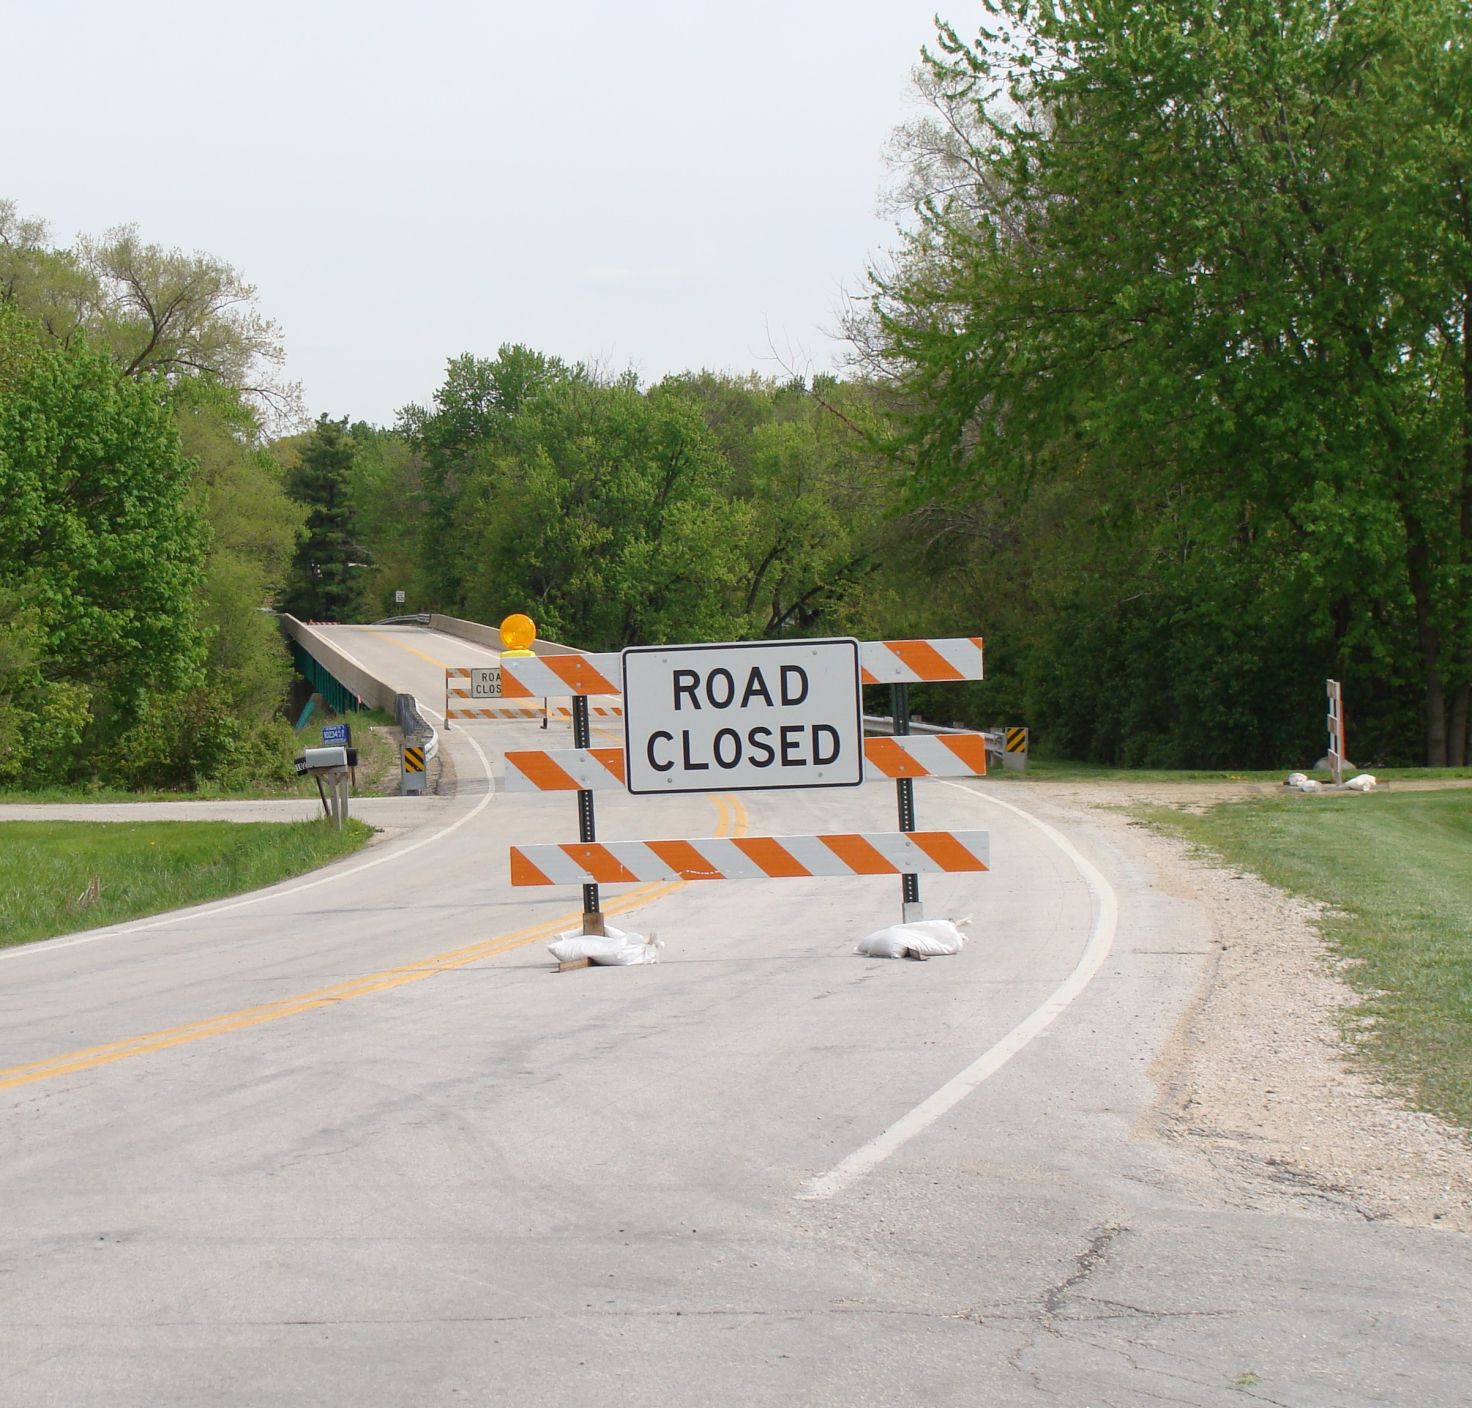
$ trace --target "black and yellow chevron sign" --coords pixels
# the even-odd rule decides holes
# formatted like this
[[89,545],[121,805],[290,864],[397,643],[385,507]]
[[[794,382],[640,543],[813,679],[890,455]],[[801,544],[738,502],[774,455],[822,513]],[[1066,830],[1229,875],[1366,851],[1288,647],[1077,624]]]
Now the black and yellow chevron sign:
[[1028,751],[1028,729],[1024,727],[1010,727],[1006,729],[1005,742],[1005,751],[1010,752],[1020,752],[1024,753]]
[[414,746],[404,746],[403,751],[403,764],[405,772],[423,772],[425,768],[424,751],[422,747]]

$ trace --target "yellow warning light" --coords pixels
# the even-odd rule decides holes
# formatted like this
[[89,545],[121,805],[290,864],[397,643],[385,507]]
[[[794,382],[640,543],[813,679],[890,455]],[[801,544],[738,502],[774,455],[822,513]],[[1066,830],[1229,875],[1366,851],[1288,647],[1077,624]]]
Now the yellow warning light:
[[527,656],[535,653],[529,648],[536,637],[536,626],[530,617],[520,613],[515,613],[506,617],[500,624],[499,631],[504,648],[502,655]]

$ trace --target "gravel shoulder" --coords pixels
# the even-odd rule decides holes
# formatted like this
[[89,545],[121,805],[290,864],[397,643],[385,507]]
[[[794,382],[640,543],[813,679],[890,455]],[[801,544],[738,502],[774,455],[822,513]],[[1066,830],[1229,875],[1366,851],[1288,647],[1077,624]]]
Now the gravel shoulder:
[[1267,784],[1029,783],[1052,803],[1088,812],[1091,821],[1126,835],[1155,871],[1163,890],[1201,905],[1216,938],[1215,960],[1194,1003],[1151,1068],[1158,1102],[1137,1124],[1136,1134],[1174,1145],[1202,1195],[1232,1207],[1284,1209],[1472,1231],[1472,1142],[1467,1133],[1406,1105],[1350,1063],[1338,1030],[1342,1012],[1357,1001],[1314,925],[1320,906],[1286,895],[1248,874],[1208,864],[1183,843],[1132,820],[1124,809],[1144,802],[1191,808],[1276,790]]

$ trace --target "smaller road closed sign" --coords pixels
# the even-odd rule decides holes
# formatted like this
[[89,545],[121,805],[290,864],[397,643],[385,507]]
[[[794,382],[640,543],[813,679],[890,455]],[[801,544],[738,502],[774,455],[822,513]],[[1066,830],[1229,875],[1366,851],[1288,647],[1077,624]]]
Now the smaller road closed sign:
[[863,781],[863,743],[858,642],[852,638],[707,645],[627,648],[622,654],[627,788],[637,794],[854,786]]

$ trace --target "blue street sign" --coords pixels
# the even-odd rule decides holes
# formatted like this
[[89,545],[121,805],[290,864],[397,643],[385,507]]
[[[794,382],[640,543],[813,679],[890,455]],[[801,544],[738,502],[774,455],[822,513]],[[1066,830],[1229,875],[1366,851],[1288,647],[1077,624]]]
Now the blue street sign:
[[349,725],[342,723],[322,725],[322,744],[347,744],[351,742]]

